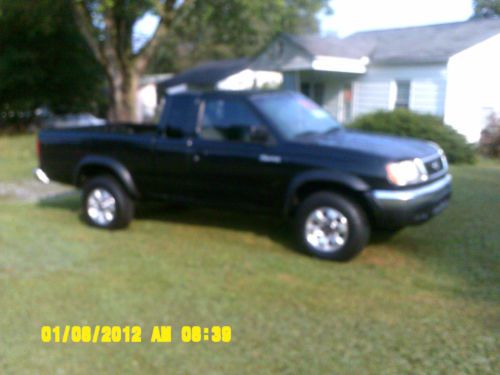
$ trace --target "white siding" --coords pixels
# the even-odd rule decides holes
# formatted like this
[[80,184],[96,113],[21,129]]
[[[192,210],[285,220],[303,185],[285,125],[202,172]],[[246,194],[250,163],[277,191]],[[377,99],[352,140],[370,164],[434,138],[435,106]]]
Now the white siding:
[[410,101],[410,109],[416,112],[424,113],[428,113],[440,116],[444,116],[444,102],[446,86],[444,81],[436,80],[415,80],[411,82]]
[[147,122],[152,120],[155,114],[157,106],[157,92],[156,85],[153,83],[142,86],[139,90],[137,97],[137,120],[140,122]]
[[467,137],[470,142],[477,142],[480,137],[480,133],[485,124],[488,114],[500,111],[500,34],[451,57],[448,64],[448,82],[445,111],[445,122]]
[[369,82],[359,81],[354,83],[353,88],[353,115],[354,117],[371,112],[379,110],[389,110],[389,101],[391,89],[391,81],[381,81]]
[[446,89],[446,68],[445,64],[431,65],[393,66],[369,66],[367,74],[359,78],[354,85],[354,100],[353,113],[354,117],[377,110],[391,110],[395,108],[396,92],[396,81],[411,81],[410,102],[410,109],[422,113],[428,113],[440,116],[444,115],[444,105]]

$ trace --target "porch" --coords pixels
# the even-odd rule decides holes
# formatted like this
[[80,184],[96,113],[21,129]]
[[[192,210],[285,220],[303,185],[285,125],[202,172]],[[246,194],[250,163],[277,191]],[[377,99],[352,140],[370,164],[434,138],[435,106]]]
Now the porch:
[[353,117],[353,83],[359,76],[359,74],[309,70],[302,70],[300,71],[294,71],[284,72],[283,89],[288,90],[299,91],[313,100],[324,108],[330,113],[341,123],[347,123],[351,121]]

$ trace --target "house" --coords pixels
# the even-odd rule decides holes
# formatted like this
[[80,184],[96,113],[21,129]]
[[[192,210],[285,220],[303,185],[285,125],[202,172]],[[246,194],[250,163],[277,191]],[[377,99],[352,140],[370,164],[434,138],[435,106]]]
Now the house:
[[395,108],[406,108],[413,111],[441,116],[447,124],[451,125],[471,142],[476,142],[489,114],[500,111],[500,18],[418,27],[362,32],[341,39],[334,36],[304,35],[298,36],[282,34],[273,40],[252,62],[250,68],[258,70],[283,72],[283,88],[300,91],[310,97],[323,106],[341,122],[348,122],[360,115],[378,110],[391,110]]
[[283,78],[281,73],[274,71],[256,70],[251,68],[252,59],[243,58],[241,59],[211,61],[203,63],[191,69],[185,71],[161,83],[161,87],[169,93],[173,93],[192,89],[207,90],[240,90],[270,88],[277,88],[281,86]]
[[137,97],[136,114],[138,122],[151,122],[155,118],[157,109],[160,101],[162,97],[159,84],[172,77],[172,74],[156,74],[154,75],[147,75],[141,78],[139,82],[139,88],[137,92]]

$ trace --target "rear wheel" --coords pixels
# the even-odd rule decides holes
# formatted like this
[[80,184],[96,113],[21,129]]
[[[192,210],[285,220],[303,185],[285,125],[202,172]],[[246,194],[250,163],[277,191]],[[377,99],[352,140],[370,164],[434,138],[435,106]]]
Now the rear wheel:
[[299,207],[295,218],[296,232],[300,246],[305,252],[320,258],[341,261],[349,260],[358,254],[368,242],[370,234],[370,227],[365,212],[357,203],[344,196],[329,192],[317,192],[306,199]]
[[110,176],[98,176],[87,181],[83,187],[82,200],[83,215],[86,222],[91,225],[96,227],[108,229],[118,229],[127,227],[132,219],[134,211],[134,205],[131,199],[120,183],[114,178]]

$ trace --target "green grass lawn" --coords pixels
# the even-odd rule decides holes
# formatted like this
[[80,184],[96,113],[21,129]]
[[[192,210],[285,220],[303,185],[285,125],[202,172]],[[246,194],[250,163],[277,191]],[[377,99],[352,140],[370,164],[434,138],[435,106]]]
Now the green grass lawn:
[[[110,233],[85,227],[78,218],[78,196],[69,196],[36,204],[0,200],[0,374],[159,374],[499,374],[500,280],[500,165],[491,162],[473,166],[454,167],[454,200],[446,212],[426,225],[406,229],[388,242],[371,244],[357,259],[345,265],[313,259],[291,250],[287,227],[274,219],[203,210],[151,207],[141,210],[129,230]],[[44,325],[86,324],[141,325],[144,331],[157,324],[173,325],[175,342],[168,344],[41,344],[39,326]],[[32,165],[32,137],[0,139],[0,179],[28,178]],[[230,344],[182,344],[177,330],[183,325],[231,325],[234,339]]]
[[31,135],[24,135],[20,136],[0,136],[0,181],[16,180],[30,177],[32,169],[36,166],[35,155],[35,138]]

